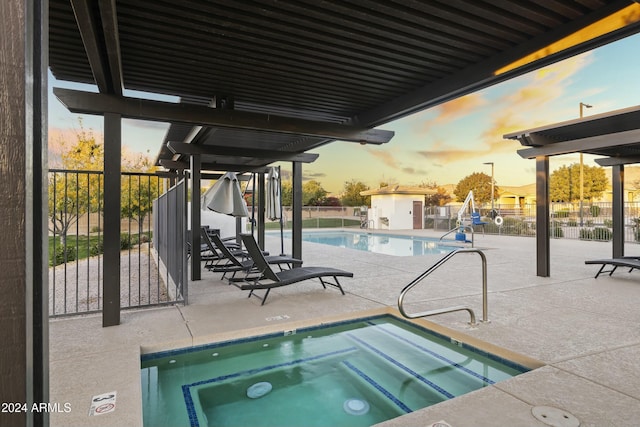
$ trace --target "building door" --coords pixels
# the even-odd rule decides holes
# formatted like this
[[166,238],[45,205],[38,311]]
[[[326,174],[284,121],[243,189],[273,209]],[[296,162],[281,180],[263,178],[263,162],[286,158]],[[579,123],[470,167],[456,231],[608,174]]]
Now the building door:
[[423,211],[422,202],[420,201],[413,201],[413,229],[422,229],[423,217]]

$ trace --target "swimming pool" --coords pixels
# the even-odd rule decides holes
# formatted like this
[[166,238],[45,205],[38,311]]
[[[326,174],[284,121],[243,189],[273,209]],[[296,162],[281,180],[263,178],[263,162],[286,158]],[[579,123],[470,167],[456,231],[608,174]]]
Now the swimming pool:
[[352,249],[397,256],[412,256],[430,254],[445,254],[457,249],[458,247],[445,245],[437,239],[422,237],[346,231],[302,231],[302,241],[311,242]]
[[527,368],[390,315],[383,315],[197,347],[149,354],[141,356],[141,376],[144,422],[145,426],[321,426],[369,426],[504,380],[525,372]]

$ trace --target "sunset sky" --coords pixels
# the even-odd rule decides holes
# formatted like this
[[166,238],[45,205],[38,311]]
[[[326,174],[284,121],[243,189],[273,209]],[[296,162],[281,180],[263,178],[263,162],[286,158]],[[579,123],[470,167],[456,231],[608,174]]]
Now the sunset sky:
[[[516,153],[520,143],[502,139],[503,134],[579,117],[579,102],[591,104],[594,108],[584,109],[584,116],[603,113],[640,104],[640,85],[637,78],[640,73],[640,35],[636,35],[478,92],[384,125],[379,128],[396,131],[395,138],[383,146],[362,145],[338,141],[314,151],[321,155],[315,163],[304,165],[303,174],[306,179],[317,179],[329,193],[340,193],[345,181],[356,179],[376,188],[381,181],[414,186],[422,182],[435,182],[440,185],[454,184],[473,172],[491,173],[491,167],[482,163],[494,162],[497,185],[517,186],[535,182],[534,161],[521,159]],[[169,124],[126,120],[123,125],[123,143],[129,151],[145,153],[155,159]],[[78,115],[68,113],[52,94],[51,87],[69,87],[96,91],[90,86],[73,85],[56,81],[50,74],[49,119],[50,141],[66,134],[70,128],[78,128]],[[84,127],[92,129],[97,134],[102,133],[102,117],[82,116]],[[578,155],[551,157],[551,169],[578,161]],[[590,156],[585,155],[585,164],[594,165]],[[126,96],[140,96],[134,92],[126,91]]]

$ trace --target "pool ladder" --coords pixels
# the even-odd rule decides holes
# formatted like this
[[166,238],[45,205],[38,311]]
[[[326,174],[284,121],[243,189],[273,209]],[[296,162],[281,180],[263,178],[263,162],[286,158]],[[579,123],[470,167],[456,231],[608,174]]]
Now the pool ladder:
[[412,319],[459,311],[467,311],[470,315],[470,325],[477,325],[476,318],[474,311],[469,306],[456,306],[410,314],[405,311],[404,306],[404,299],[408,292],[434,271],[453,257],[461,253],[476,253],[480,256],[482,263],[482,283],[483,313],[482,322],[489,322],[488,317],[487,286],[487,269],[486,256],[481,250],[473,248],[466,248],[451,252],[442,258],[423,273],[407,285],[401,292],[398,299],[398,306],[399,310],[404,317]]

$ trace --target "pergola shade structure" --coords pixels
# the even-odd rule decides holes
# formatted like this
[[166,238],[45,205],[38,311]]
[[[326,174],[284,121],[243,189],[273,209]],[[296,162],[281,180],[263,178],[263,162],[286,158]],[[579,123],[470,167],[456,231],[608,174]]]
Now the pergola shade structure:
[[613,240],[612,257],[624,256],[624,164],[640,163],[640,106],[634,107],[516,132],[504,135],[504,138],[517,140],[526,147],[517,151],[522,158],[536,159],[537,167],[536,183],[537,191],[537,210],[536,227],[538,276],[550,276],[549,225],[549,183],[548,156],[576,153],[584,153],[605,156],[594,160],[601,166],[612,166],[613,214]]
[[[122,95],[123,88],[176,96],[189,105],[233,109],[237,114],[248,113],[291,120],[300,119],[319,125],[335,124],[366,130],[430,107],[638,31],[637,10],[629,0],[535,1],[505,1],[451,0],[419,2],[369,0],[318,2],[312,0],[264,1],[184,0],[180,1],[106,0],[50,0],[50,68],[56,79],[96,84],[102,94]],[[309,125],[306,132],[279,134],[230,127],[213,131],[211,125],[188,141],[166,137],[166,141],[296,152],[308,151],[340,137],[321,133],[317,126]],[[588,34],[560,48],[553,44],[587,28]],[[621,23],[598,30],[597,23],[615,13]],[[163,145],[157,160],[177,160],[175,154]],[[529,55],[535,55],[519,66],[514,65]],[[179,123],[167,115],[160,120]]]
[[[336,0],[320,2],[313,0],[49,0],[49,67],[56,79],[97,85],[99,94],[55,88],[53,93],[73,112],[105,115],[105,174],[115,174],[104,194],[118,192],[117,179],[120,154],[120,118],[127,117],[172,123],[158,153],[157,163],[171,169],[189,169],[193,188],[199,190],[201,171],[256,171],[276,161],[293,162],[293,256],[301,257],[301,187],[303,162],[313,161],[307,152],[336,140],[362,144],[384,144],[394,135],[377,126],[456,98],[640,31],[640,5],[628,0],[527,0],[511,1],[467,0],[398,1],[380,0]],[[179,102],[153,101],[125,95],[124,89],[178,97]],[[109,242],[105,236],[105,259],[117,265],[117,230]],[[104,215],[119,215],[118,196],[113,195]],[[193,247],[199,247],[199,233],[193,233]],[[192,227],[199,227],[199,219],[193,214]],[[115,277],[104,289],[117,287]]]

